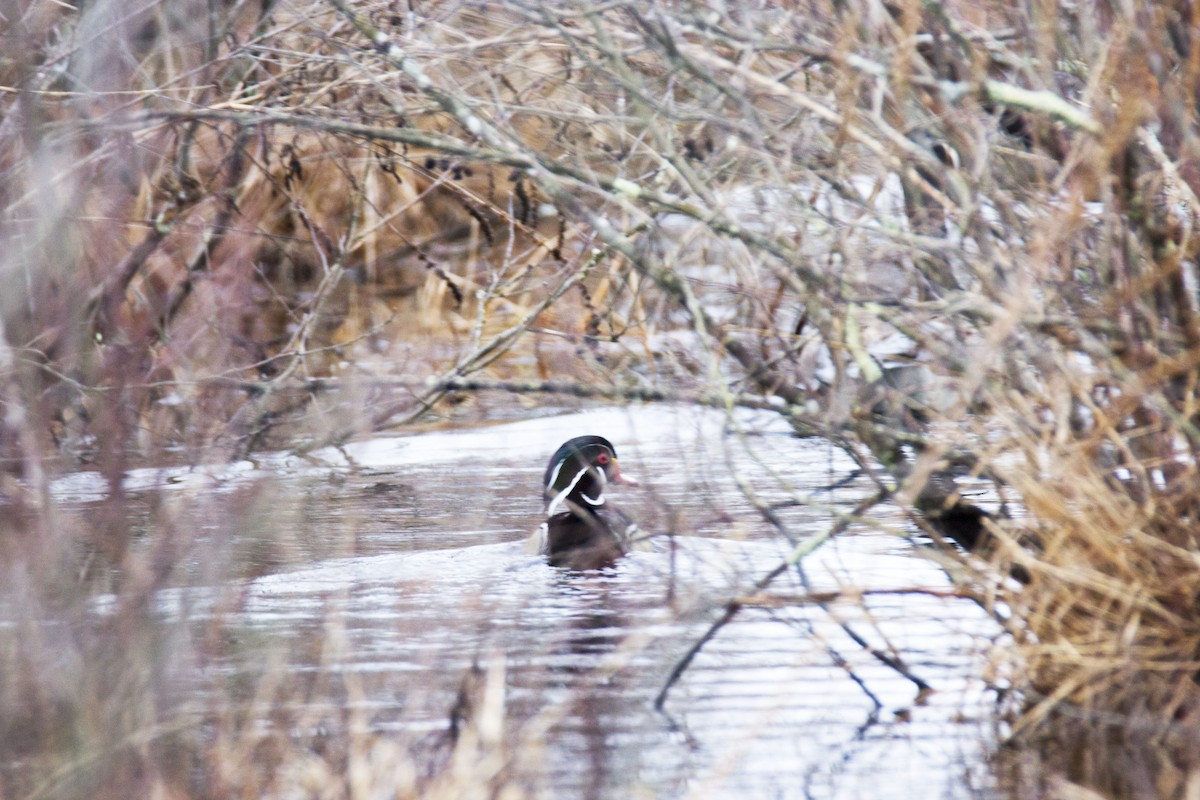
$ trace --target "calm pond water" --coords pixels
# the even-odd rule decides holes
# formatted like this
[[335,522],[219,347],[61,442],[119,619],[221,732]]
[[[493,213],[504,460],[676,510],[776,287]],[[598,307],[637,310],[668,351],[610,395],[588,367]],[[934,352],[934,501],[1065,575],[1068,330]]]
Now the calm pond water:
[[[512,769],[533,795],[545,797],[906,797],[977,797],[997,794],[984,760],[994,740],[993,698],[981,680],[996,627],[973,602],[935,594],[951,587],[943,573],[901,537],[899,516],[847,530],[805,559],[803,570],[812,588],[870,591],[827,608],[783,602],[746,608],[705,646],[669,694],[663,714],[653,704],[674,666],[732,598],[746,592],[791,549],[758,515],[737,485],[740,479],[765,502],[807,499],[780,510],[798,541],[822,533],[870,489],[862,479],[831,491],[818,491],[849,475],[853,464],[823,443],[795,439],[767,416],[737,415],[732,425],[719,412],[651,406],[578,412],[475,429],[374,439],[301,459],[281,455],[200,475],[147,470],[128,475],[129,490],[227,494],[234,503],[241,486],[271,486],[253,511],[288,527],[286,554],[242,540],[223,544],[248,577],[204,592],[207,565],[197,564],[183,587],[159,598],[165,613],[201,623],[223,592],[237,591],[240,634],[291,675],[334,674],[304,700],[316,721],[326,708],[353,706],[371,730],[411,740],[442,735],[464,677],[476,664],[502,685],[503,737],[521,754]],[[575,573],[551,567],[524,552],[522,541],[541,519],[540,478],[550,453],[565,439],[585,432],[613,440],[625,471],[639,477],[642,487],[612,487],[609,498],[638,519],[643,530],[698,533],[659,542],[603,572]],[[934,690],[920,697],[916,685],[874,659],[841,624],[901,660]],[[77,475],[56,485],[59,497],[85,506],[98,490],[96,476]],[[805,589],[794,569],[771,585],[775,598],[796,597]],[[252,668],[242,659],[206,667],[227,675]]]

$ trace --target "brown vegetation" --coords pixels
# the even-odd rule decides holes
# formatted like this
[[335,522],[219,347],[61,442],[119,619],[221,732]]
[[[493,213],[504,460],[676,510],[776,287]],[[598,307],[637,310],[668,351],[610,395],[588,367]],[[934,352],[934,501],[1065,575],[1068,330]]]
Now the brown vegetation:
[[[137,579],[114,626],[156,587],[155,555],[131,548],[120,512],[91,524],[54,515],[46,477],[77,462],[95,462],[119,495],[120,473],[181,446],[192,462],[330,442],[427,415],[463,413],[442,399],[487,388],[776,408],[803,435],[824,436],[847,450],[926,533],[959,541],[960,580],[1003,614],[1018,667],[1011,738],[1018,763],[1108,792],[1182,797],[1200,781],[1200,606],[1197,457],[1200,450],[1196,107],[1200,82],[1197,6],[1175,1],[1138,6],[802,3],[330,2],[82,4],[7,3],[0,7],[13,46],[0,59],[0,455],[1,549],[8,577],[28,569],[30,586],[61,580],[81,537]],[[3,650],[0,721],[34,732],[0,761],[69,751],[82,719],[111,689],[87,686],[74,707],[41,683],[27,644]],[[169,737],[131,742],[123,783],[183,794],[191,777],[145,775]],[[954,479],[968,473],[996,486],[985,512],[959,496]],[[36,588],[18,596],[42,609],[52,602]],[[132,647],[152,664],[157,642]],[[95,642],[63,645],[83,659]],[[233,791],[213,775],[212,794]]]

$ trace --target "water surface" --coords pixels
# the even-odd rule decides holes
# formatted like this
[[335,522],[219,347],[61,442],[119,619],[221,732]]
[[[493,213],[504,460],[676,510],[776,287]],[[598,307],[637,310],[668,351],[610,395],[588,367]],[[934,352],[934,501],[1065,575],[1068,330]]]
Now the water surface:
[[[973,797],[995,793],[984,762],[992,738],[991,697],[980,679],[995,626],[972,602],[936,593],[951,588],[944,574],[901,536],[903,521],[880,510],[877,524],[852,526],[802,561],[809,588],[847,593],[829,607],[796,602],[807,589],[796,570],[787,572],[710,640],[669,693],[663,713],[653,706],[672,669],[733,598],[745,595],[793,546],[756,512],[741,487],[765,504],[801,500],[780,510],[794,543],[823,533],[871,489],[863,480],[822,492],[852,472],[851,462],[822,443],[797,439],[769,417],[742,415],[732,424],[718,412],[654,406],[579,412],[476,429],[374,439],[301,459],[283,455],[202,472],[139,471],[128,476],[129,489],[237,494],[239,485],[270,483],[269,501],[289,522],[288,552],[230,541],[228,549],[245,557],[244,578],[203,592],[202,563],[178,591],[161,593],[163,611],[200,624],[230,590],[237,591],[238,634],[290,676],[314,675],[302,709],[315,727],[332,711],[351,709],[369,730],[425,744],[430,754],[484,702],[484,685],[503,686],[486,700],[501,710],[512,778],[542,797]],[[563,440],[585,432],[613,440],[625,471],[639,476],[641,488],[613,487],[609,496],[653,532],[688,534],[662,538],[607,571],[580,573],[551,568],[522,546],[540,519],[540,479],[547,458]],[[206,668],[221,683],[262,668],[241,652]],[[934,690],[928,693],[872,656],[850,632],[902,662]],[[55,487],[61,496],[86,504],[100,488],[77,475]],[[462,688],[475,703],[453,723]]]

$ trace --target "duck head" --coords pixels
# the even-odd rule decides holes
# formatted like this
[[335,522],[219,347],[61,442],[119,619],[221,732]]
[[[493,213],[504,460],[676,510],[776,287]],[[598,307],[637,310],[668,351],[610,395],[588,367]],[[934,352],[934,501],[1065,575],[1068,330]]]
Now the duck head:
[[552,456],[546,470],[543,483],[547,517],[552,517],[558,514],[597,509],[605,504],[604,492],[608,483],[638,485],[634,479],[621,474],[615,449],[607,439],[599,436],[580,436],[565,442]]

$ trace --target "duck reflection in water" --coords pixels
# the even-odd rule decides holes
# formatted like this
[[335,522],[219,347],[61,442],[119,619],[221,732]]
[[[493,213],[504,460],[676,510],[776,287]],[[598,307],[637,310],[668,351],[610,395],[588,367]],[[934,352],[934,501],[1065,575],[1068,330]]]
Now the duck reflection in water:
[[569,626],[558,631],[551,651],[555,684],[571,693],[571,712],[550,735],[561,744],[577,752],[563,755],[580,777],[579,796],[589,799],[622,795],[636,774],[640,752],[626,752],[620,743],[622,730],[636,714],[637,702],[626,678],[628,667],[621,659],[620,648],[628,633],[628,623],[613,606],[608,584],[611,577],[571,572],[563,575],[558,586],[574,606]]

